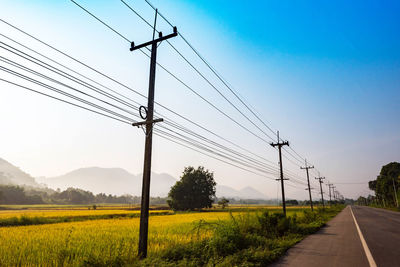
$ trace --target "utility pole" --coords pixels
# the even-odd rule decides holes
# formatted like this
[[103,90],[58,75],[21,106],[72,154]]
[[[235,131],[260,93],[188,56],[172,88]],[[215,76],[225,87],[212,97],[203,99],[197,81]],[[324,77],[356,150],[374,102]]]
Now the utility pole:
[[329,201],[330,205],[332,205],[331,190],[331,189],[333,186],[333,184],[329,183],[327,185],[329,188]]
[[308,186],[309,196],[311,208],[312,212],[313,210],[313,205],[311,191],[309,179],[309,169],[313,169],[315,167],[313,166],[307,166],[307,160],[305,160],[305,167],[300,167],[300,169],[305,169],[307,174],[307,180]]
[[282,142],[280,142],[279,134],[279,130],[277,133],[278,142],[276,143],[271,143],[270,145],[273,147],[278,147],[279,155],[280,173],[280,179],[276,179],[281,181],[282,197],[282,203],[284,216],[286,217],[286,206],[285,199],[284,184],[284,180],[288,180],[289,179],[284,179],[283,174],[282,155],[281,151],[281,147],[286,145],[289,146],[289,142],[288,141]]
[[320,174],[319,177],[314,178],[318,180],[319,180],[321,194],[322,200],[323,208],[325,208],[323,194],[322,185],[323,181],[322,180],[326,178],[324,177],[320,177]]
[[332,191],[333,199],[335,202],[335,188],[337,187],[333,186],[332,187]]
[[159,39],[154,39],[156,30],[156,24],[158,12],[156,8],[156,10],[153,31],[153,40],[136,46],[132,41],[130,51],[132,51],[146,47],[151,45],[150,77],[149,78],[148,103],[147,108],[142,105],[139,109],[140,116],[146,121],[131,124],[134,126],[145,126],[145,132],[146,136],[144,157],[143,180],[142,184],[141,207],[140,220],[139,241],[138,254],[139,258],[145,258],[147,255],[148,231],[149,206],[150,190],[152,144],[153,124],[157,122],[162,122],[164,119],[153,119],[154,111],[154,97],[155,81],[157,49],[158,43],[173,37],[177,36],[177,28],[173,26],[173,33],[163,37],[161,32],[159,32]]
[[394,193],[395,201],[397,209],[398,207],[399,209],[399,205],[397,195],[397,191],[395,185],[394,179],[392,178]]

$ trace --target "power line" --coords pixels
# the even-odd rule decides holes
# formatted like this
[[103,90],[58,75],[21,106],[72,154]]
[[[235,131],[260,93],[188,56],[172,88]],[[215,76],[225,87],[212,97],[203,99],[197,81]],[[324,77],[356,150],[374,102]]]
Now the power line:
[[54,99],[58,101],[63,102],[68,104],[94,113],[111,119],[127,124],[131,124],[131,122],[125,121],[106,114],[99,112],[95,110],[90,109],[86,107],[73,103],[66,100],[55,97],[47,94],[30,88],[13,82],[9,81],[5,79],[0,78],[0,81],[2,81],[13,85],[24,89],[41,95]]
[[[56,80],[47,76],[37,72],[29,68],[23,66],[13,61],[8,59],[1,56],[0,57],[0,61],[4,62],[18,68],[40,77],[54,83],[56,83],[60,85],[68,88],[74,91],[84,95],[92,98],[103,103],[111,106],[125,112],[130,114],[131,115],[135,115],[135,114],[129,111],[111,103],[104,100],[98,98],[87,93],[70,86]],[[26,78],[27,76],[22,75]],[[3,47],[0,46],[2,49]]]
[[122,38],[126,40],[127,42],[131,42],[131,41],[113,28],[108,25],[108,24],[104,22],[92,13],[79,4],[73,0],[69,0],[79,7],[85,11],[105,26],[111,30]]
[[[239,155],[241,157],[245,157],[250,160],[254,162],[254,159],[250,159],[243,155],[226,147],[225,147],[205,138],[200,135],[192,133],[191,131],[181,127],[181,126],[172,123],[173,126],[178,127],[178,129],[184,131],[188,133],[193,134],[197,137],[212,143],[212,144],[220,147],[228,151],[229,152]],[[36,75],[40,77],[67,87],[68,88],[72,89],[86,95],[89,95],[85,93],[70,87],[60,82],[49,77],[32,70],[26,67],[24,67],[16,63],[16,67],[23,68],[24,70]],[[133,113],[122,109],[122,110],[131,114],[132,115],[136,115]],[[270,172],[271,171],[265,170],[262,171],[266,172]],[[169,130],[171,130],[166,127],[165,128]],[[5,61],[3,60],[0,59],[1,61]],[[259,163],[260,164],[259,166],[263,164]],[[2,57],[0,56],[0,58],[4,58]],[[108,104],[110,103],[104,102]],[[263,168],[266,166],[262,166]],[[97,98],[94,99],[98,100]]]
[[[165,107],[160,104],[162,107],[176,115],[188,121],[188,119],[173,111]],[[192,123],[198,127],[203,128],[201,129],[206,130],[211,133],[209,130],[204,127],[200,126],[201,125],[194,123],[196,122],[190,122]],[[246,152],[251,153],[256,156],[261,158],[265,160],[265,158],[255,154],[248,150]],[[56,49],[55,50],[59,52],[60,52],[66,56],[70,57],[71,58],[70,56]],[[98,71],[86,65],[86,67],[87,67],[99,73]],[[43,42],[39,40],[32,36],[30,36],[40,42],[44,43]],[[15,28],[15,27],[1,20],[2,21],[10,26]],[[215,135],[219,138],[224,138],[221,136]],[[113,81],[116,82],[120,84],[121,85],[121,83],[115,80]],[[232,142],[231,144],[235,144],[236,147],[237,145],[237,144]],[[126,38],[123,38],[127,41],[130,41]],[[85,63],[79,62],[82,64],[85,66]],[[295,158],[294,156],[289,153],[293,158]],[[293,150],[295,153],[296,154],[298,155],[298,153]],[[182,83],[184,81],[178,80],[179,81]],[[243,148],[239,146],[239,148],[243,149]],[[99,20],[97,17],[95,18],[98,20]],[[104,75],[102,72],[101,74],[104,76]],[[122,86],[127,87],[123,85],[122,85]],[[146,97],[142,95],[141,95],[141,96]],[[119,35],[121,35],[120,32]],[[149,56],[146,54],[145,54],[145,55]],[[113,80],[112,77],[111,80]],[[224,140],[227,141],[227,139]],[[107,26],[110,28],[108,25]],[[46,45],[48,46],[47,43]],[[106,77],[109,78],[111,77]],[[73,2],[75,2],[74,0]],[[164,70],[166,70],[165,68]],[[130,87],[129,89],[131,89]],[[138,94],[140,95],[140,93]],[[157,104],[159,104],[158,102]],[[29,37],[29,34],[28,35]],[[54,47],[53,48],[54,50]]]
[[[223,140],[228,142],[233,145],[240,148],[245,151],[254,155],[260,158],[269,162],[272,162],[240,146],[235,143],[228,140],[219,135],[218,135],[202,126],[171,110],[163,106],[163,108],[165,108],[169,111],[178,116],[190,122],[196,126],[199,127],[204,130]],[[43,44],[68,57],[90,69],[96,71],[94,72],[101,73],[84,63],[80,61],[53,47],[33,36],[12,25],[9,25],[12,27],[42,43]],[[29,48],[14,40],[9,38],[9,37],[2,35],[5,37],[34,52],[50,60],[51,60],[51,59],[36,51]],[[59,62],[52,60],[52,61],[61,66],[66,67],[65,65],[59,63]],[[109,79],[110,77],[102,73],[101,74]],[[84,77],[86,78],[94,82],[96,82],[85,76]],[[118,81],[114,80],[111,77],[111,80],[118,83]],[[112,90],[111,89],[107,87],[104,88]],[[72,71],[70,68],[66,68]],[[134,101],[128,98],[126,98],[132,101]],[[73,71],[78,74],[80,73]],[[127,86],[122,85],[125,87]]]
[[109,113],[113,115],[121,118],[128,121],[135,122],[132,119],[113,111],[100,106],[91,102],[78,97],[51,86],[29,77],[17,72],[11,70],[2,66],[0,66],[0,70],[30,82],[38,85],[45,88],[50,89],[50,90],[68,97],[96,108]]
[[[252,108],[249,107],[249,106],[243,98],[239,96],[238,92],[236,92],[220,74],[216,70],[200,53],[183,35],[179,30],[178,34],[182,39],[193,51],[201,60],[214,74],[231,92],[258,120],[269,130],[276,136],[276,132],[261,119]],[[121,0],[124,4],[143,20],[147,25],[152,26],[131,7],[125,2],[126,1]],[[172,44],[169,45],[190,65],[198,72],[196,68],[189,62],[187,60]],[[296,155],[300,157],[300,164],[306,159],[303,157],[291,147],[288,148],[293,151]],[[158,11],[159,15],[172,27],[172,25],[169,20]],[[155,10],[156,9],[148,0],[144,0],[148,5]],[[289,153],[292,157],[296,159],[294,156]],[[268,134],[267,136],[274,140]]]
[[[259,139],[265,142],[265,144],[269,142],[258,135],[254,133],[237,121],[230,116],[215,105],[200,94],[181,79],[174,74],[164,66],[157,62],[157,65],[160,67],[176,80],[204,101],[215,109],[220,113],[229,119],[240,127]],[[104,22],[99,19],[99,18],[94,16],[95,18],[110,29],[114,29],[113,28]],[[93,16],[88,10],[83,8],[79,5],[77,6],[81,7],[85,12]],[[150,56],[148,55],[142,51],[148,58]],[[123,40],[128,40],[125,36]],[[71,1],[75,3],[75,1],[71,0],[69,1]],[[115,30],[113,30],[113,32],[118,32]],[[117,34],[120,35],[120,33]]]

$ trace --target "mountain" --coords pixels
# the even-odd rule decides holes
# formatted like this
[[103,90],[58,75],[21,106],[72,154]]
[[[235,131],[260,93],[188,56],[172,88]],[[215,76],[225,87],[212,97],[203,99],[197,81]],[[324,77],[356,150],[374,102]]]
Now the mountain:
[[263,194],[255,189],[251,187],[246,187],[240,190],[237,190],[232,188],[228,186],[221,185],[217,185],[216,188],[216,193],[217,197],[221,198],[222,197],[240,199],[267,199],[268,197]]
[[5,160],[1,158],[0,159],[0,184],[26,185],[27,186],[39,187],[40,185],[36,183],[35,179],[28,174],[24,172],[17,167],[13,165]]
[[[120,168],[110,168],[90,167],[78,169],[61,176],[50,178],[37,178],[40,182],[46,184],[49,188],[65,190],[70,187],[80,188],[81,189],[90,191],[96,194],[103,193],[117,195],[129,194],[138,196],[141,195],[142,179],[142,174],[136,175],[132,174],[125,170]],[[160,174],[152,173],[151,180],[151,196],[159,196],[163,197],[167,196],[171,186],[175,184],[176,180],[171,175],[164,173]]]
[[[78,169],[57,177],[48,178],[44,177],[37,177],[36,179],[5,160],[0,158],[0,184],[24,185],[43,188],[45,184],[48,188],[65,190],[69,187],[79,188],[90,191],[96,194],[103,193],[117,195],[129,194],[139,196],[141,195],[142,181],[142,174],[134,175],[121,168],[109,168],[91,167]],[[267,199],[267,197],[252,187],[246,187],[240,190],[234,189],[228,186],[221,185],[217,185],[216,190],[217,197],[223,197],[241,199]],[[166,173],[157,174],[152,172],[150,190],[150,195],[163,197],[167,196],[170,189],[177,181],[174,177]]]
[[[111,168],[89,167],[75,170],[58,177],[48,178],[36,178],[39,182],[44,184],[53,189],[59,189],[64,190],[70,187],[78,188],[90,191],[96,194],[103,193],[117,195],[129,194],[139,196],[141,195],[142,181],[142,174],[134,175],[121,168]],[[246,187],[240,190],[236,190],[228,186],[221,185],[217,185],[216,194],[218,197],[222,197],[244,199],[266,199],[267,197],[252,187]],[[150,195],[163,197],[167,196],[170,189],[176,182],[177,180],[169,174],[163,173],[160,174],[152,173],[150,190]]]

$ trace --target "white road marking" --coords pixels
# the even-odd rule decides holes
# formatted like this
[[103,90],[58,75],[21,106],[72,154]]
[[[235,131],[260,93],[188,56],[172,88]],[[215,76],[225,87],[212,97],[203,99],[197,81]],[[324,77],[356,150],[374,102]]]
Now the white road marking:
[[351,213],[353,217],[358,233],[363,247],[369,263],[370,267],[377,267],[377,266],[368,247],[366,242],[364,238],[357,222],[352,210],[351,205],[350,207]]

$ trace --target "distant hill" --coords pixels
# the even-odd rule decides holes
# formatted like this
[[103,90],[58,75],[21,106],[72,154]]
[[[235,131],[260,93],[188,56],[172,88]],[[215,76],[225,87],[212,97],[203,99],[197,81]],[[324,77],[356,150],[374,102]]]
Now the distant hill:
[[[72,187],[90,191],[96,194],[101,193],[116,195],[131,194],[129,195],[141,196],[142,180],[142,174],[134,175],[121,168],[108,168],[94,167],[82,168],[72,171],[60,176],[50,178],[42,177],[34,178],[20,169],[5,160],[0,158],[0,184],[23,185],[40,188],[44,189],[44,185],[54,190],[59,189],[63,190]],[[228,186],[221,185],[217,185],[216,190],[217,197],[223,197],[241,199],[267,199],[267,197],[252,187],[246,187],[240,190],[237,190]],[[151,183],[151,190],[150,195],[155,196],[166,197],[171,187],[176,183],[177,179],[166,173],[157,174],[152,172]]]
[[263,194],[255,189],[249,186],[244,188],[240,190],[236,190],[228,186],[221,185],[217,185],[216,189],[216,193],[217,197],[235,198],[238,199],[267,199],[268,197]]
[[[96,193],[103,193],[117,195],[129,194],[138,196],[141,195],[142,181],[142,174],[134,175],[121,168],[111,168],[89,167],[75,170],[61,176],[50,178],[36,178],[39,182],[44,184],[53,189],[59,189],[64,190],[70,187],[78,188]],[[238,190],[232,188],[228,186],[221,185],[217,185],[216,194],[218,197],[222,197],[242,199],[267,199],[267,197],[252,187],[248,187]],[[163,197],[167,196],[171,187],[176,183],[177,179],[166,173],[157,174],[152,172],[151,183],[151,190],[150,195]]]
[[37,183],[36,183],[35,179],[28,174],[24,172],[19,168],[13,165],[5,160],[1,158],[0,159],[0,184],[24,185],[28,186],[39,187],[41,186]]
[[[96,194],[99,193],[103,193],[117,195],[129,194],[137,196],[141,194],[142,178],[142,174],[136,175],[132,174],[121,168],[110,168],[90,167],[78,169],[61,176],[50,178],[36,178],[42,183],[53,189],[60,188],[62,191],[69,187],[79,188],[84,190],[88,190]],[[177,180],[169,174],[161,173],[163,174],[152,173],[151,182],[151,196],[159,196],[163,197],[167,196],[171,186],[174,185]]]

